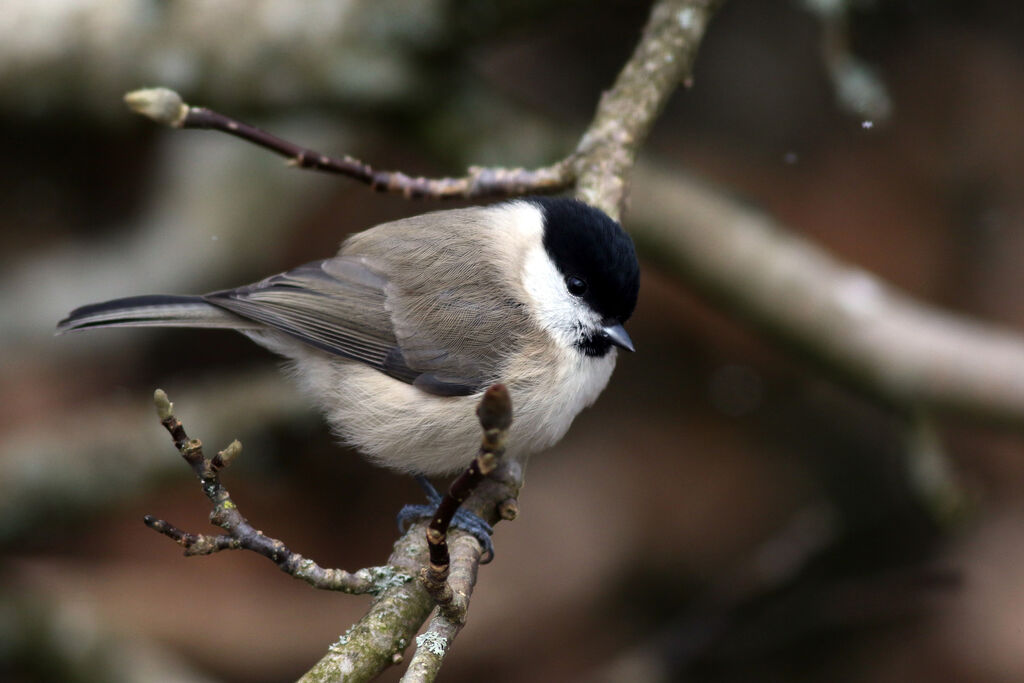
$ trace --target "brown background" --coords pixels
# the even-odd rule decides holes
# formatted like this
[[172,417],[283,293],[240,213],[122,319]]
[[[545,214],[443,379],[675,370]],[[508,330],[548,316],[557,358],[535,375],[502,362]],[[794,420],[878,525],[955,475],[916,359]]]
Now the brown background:
[[[373,468],[338,446],[266,354],[239,336],[216,332],[115,330],[53,339],[52,324],[72,306],[106,297],[166,290],[191,293],[238,284],[332,252],[347,233],[428,208],[342,181],[289,170],[260,151],[215,133],[161,131],[124,111],[118,93],[145,84],[173,84],[189,97],[309,144],[415,174],[455,174],[470,163],[542,164],[567,152],[634,43],[647,11],[639,2],[527,3],[422,3],[418,18],[386,3],[359,9],[366,30],[317,45],[318,14],[285,3],[236,29],[202,4],[177,9],[209,29],[208,42],[247,46],[191,64],[182,55],[211,53],[207,42],[160,45],[181,59],[152,60],[122,24],[78,21],[70,34],[56,8],[16,11],[0,74],[0,328],[0,677],[13,680],[183,680],[276,681],[299,676],[364,611],[367,599],[313,592],[255,556],[237,553],[189,559],[139,521],[150,512],[191,530],[206,530],[207,505],[148,407],[153,388],[165,387],[190,431],[218,448],[237,435],[247,449],[225,480],[252,523],[324,564],[352,568],[383,562],[395,537],[393,513],[420,495],[411,480]],[[518,521],[499,525],[496,562],[482,569],[470,616],[443,673],[444,680],[658,680],[733,681],[1011,681],[1024,679],[1024,457],[1018,432],[945,419],[937,431],[956,489],[939,501],[915,488],[906,420],[860,396],[645,263],[639,309],[628,327],[639,352],[622,358],[609,389],[556,448],[532,461]],[[869,127],[837,106],[821,61],[819,24],[796,3],[734,0],[714,20],[698,61],[694,87],[675,96],[644,150],[650,161],[703,176],[833,251],[930,303],[1020,330],[1024,325],[1024,16],[1014,2],[880,2],[853,13],[849,32],[856,53],[879,70],[894,103],[892,119]],[[173,10],[125,3],[148,30],[174,24]],[[47,62],[31,32],[55,40]],[[124,83],[102,64],[125,64]]]

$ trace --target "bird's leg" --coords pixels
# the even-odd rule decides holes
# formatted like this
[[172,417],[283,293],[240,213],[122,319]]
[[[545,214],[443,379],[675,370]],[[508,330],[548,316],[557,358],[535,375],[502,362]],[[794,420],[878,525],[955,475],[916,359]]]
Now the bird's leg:
[[419,474],[414,477],[416,481],[427,497],[429,504],[435,506],[439,505],[442,499],[441,495],[425,475]]
[[[494,548],[491,536],[493,532],[493,527],[480,517],[461,507],[456,511],[449,527],[460,529],[474,536],[485,550],[481,564],[489,563],[494,558]],[[442,500],[442,496],[424,475],[416,475],[415,479],[425,493],[428,500],[427,505],[407,505],[400,510],[397,517],[399,530],[404,533],[406,528],[415,521],[433,518]]]

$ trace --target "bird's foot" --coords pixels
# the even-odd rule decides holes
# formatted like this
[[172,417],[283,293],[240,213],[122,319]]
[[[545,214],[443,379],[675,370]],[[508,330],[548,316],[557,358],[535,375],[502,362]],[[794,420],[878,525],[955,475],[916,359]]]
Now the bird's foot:
[[[485,564],[493,560],[495,551],[491,537],[493,533],[493,527],[480,517],[473,513],[460,507],[456,512],[449,527],[460,529],[474,536],[480,543],[483,548],[483,554],[480,563]],[[428,501],[427,505],[407,505],[400,510],[397,516],[399,530],[403,533],[410,524],[416,521],[433,518],[441,501],[442,497],[428,480],[421,475],[415,478],[426,494]]]

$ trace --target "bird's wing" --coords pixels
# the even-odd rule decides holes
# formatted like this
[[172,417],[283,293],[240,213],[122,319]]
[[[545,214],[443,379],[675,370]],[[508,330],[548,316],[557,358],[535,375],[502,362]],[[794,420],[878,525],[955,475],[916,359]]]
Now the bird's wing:
[[405,382],[412,383],[418,374],[404,363],[385,304],[387,280],[356,258],[338,257],[303,265],[244,287],[216,292],[204,296],[205,300],[212,304],[285,333],[303,342],[327,352],[364,363]]
[[496,380],[499,349],[473,330],[489,317],[487,302],[475,300],[464,286],[447,290],[437,285],[410,287],[409,278],[389,277],[388,271],[396,271],[390,258],[373,263],[367,255],[344,254],[331,259],[310,263],[245,287],[208,294],[203,298],[210,303],[280,331],[324,351],[367,364],[388,375],[433,394],[452,396],[473,394]]
[[500,224],[481,219],[480,209],[458,209],[407,218],[352,235],[341,250],[343,257],[357,256],[387,278],[385,304],[396,340],[405,363],[420,374],[413,383],[432,393],[473,393],[501,379],[506,361],[521,349],[531,324],[522,297],[516,249],[509,248]]

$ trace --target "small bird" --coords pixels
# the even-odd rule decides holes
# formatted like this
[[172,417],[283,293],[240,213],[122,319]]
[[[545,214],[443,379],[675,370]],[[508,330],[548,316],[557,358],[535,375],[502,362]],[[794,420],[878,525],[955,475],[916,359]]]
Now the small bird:
[[574,199],[534,197],[487,206],[432,212],[379,225],[348,237],[335,257],[309,263],[249,285],[198,296],[153,295],[124,298],[80,307],[58,324],[58,333],[100,327],[156,326],[234,329],[289,360],[290,371],[315,399],[340,437],[374,462],[396,470],[424,476],[448,474],[466,468],[477,452],[481,438],[474,410],[485,388],[500,381],[508,387],[515,410],[506,457],[523,459],[560,441],[577,414],[595,401],[610,379],[618,349],[635,350],[622,324],[633,314],[638,295],[639,269],[633,243],[621,226],[602,211]]

